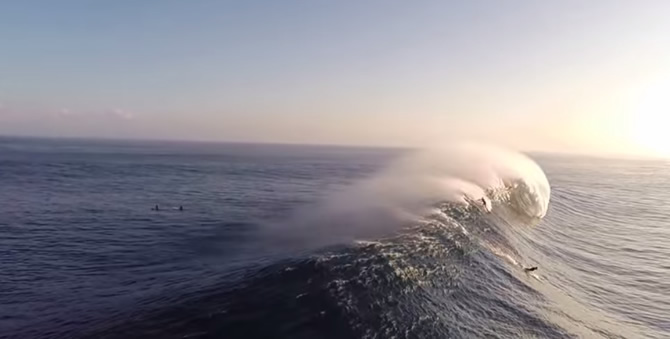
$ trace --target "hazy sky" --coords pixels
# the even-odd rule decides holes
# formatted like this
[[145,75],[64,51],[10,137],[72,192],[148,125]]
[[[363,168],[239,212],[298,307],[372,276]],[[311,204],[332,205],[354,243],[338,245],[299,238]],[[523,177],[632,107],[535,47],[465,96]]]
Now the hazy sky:
[[[670,78],[670,1],[306,1],[211,1],[131,0],[97,1],[82,0],[36,1],[7,1],[0,5],[0,134],[21,135],[74,136],[383,145],[425,145],[451,138],[485,139],[529,150],[597,150],[615,152],[631,150],[643,143],[665,143],[670,149],[670,137],[651,127],[670,122],[657,113],[639,112],[641,98]],[[659,134],[645,141],[637,140],[650,133]]]

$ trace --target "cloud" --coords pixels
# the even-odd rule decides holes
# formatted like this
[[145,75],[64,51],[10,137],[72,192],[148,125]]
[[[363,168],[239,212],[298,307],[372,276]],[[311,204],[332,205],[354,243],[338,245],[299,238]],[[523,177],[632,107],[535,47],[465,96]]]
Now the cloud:
[[111,109],[98,111],[88,112],[80,112],[67,108],[62,108],[50,114],[53,116],[60,119],[71,119],[82,120],[97,121],[95,120],[103,121],[111,119],[114,120],[132,120],[134,116],[132,112],[121,109]]
[[54,115],[59,118],[65,118],[73,116],[77,114],[68,108],[62,108],[56,112],[55,113]]
[[134,116],[131,112],[117,108],[106,112],[106,115],[110,117],[123,120],[131,120],[135,117]]

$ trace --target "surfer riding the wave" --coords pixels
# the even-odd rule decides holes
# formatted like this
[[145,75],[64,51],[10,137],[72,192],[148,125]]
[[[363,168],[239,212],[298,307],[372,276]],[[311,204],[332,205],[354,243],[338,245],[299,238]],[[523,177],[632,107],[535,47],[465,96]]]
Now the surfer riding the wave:
[[490,213],[492,210],[492,206],[491,208],[490,201],[484,197],[483,197],[478,200],[481,202],[481,206],[484,210],[485,212]]

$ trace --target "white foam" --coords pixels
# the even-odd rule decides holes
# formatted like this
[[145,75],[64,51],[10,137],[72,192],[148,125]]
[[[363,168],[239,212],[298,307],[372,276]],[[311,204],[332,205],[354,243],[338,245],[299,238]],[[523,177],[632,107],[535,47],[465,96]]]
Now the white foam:
[[328,197],[315,208],[298,213],[289,223],[303,232],[312,233],[321,238],[343,238],[358,239],[382,233],[418,220],[430,213],[436,203],[448,201],[465,205],[485,199],[488,210],[491,206],[487,193],[505,189],[522,184],[526,192],[522,196],[521,206],[531,217],[543,217],[548,207],[550,191],[548,180],[539,166],[525,155],[497,147],[469,143],[452,145],[416,152],[400,159],[375,175]]

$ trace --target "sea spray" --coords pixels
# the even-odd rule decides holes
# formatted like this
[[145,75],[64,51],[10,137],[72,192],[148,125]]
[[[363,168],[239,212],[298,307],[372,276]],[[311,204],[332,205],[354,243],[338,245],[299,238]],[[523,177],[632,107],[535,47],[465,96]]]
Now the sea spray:
[[465,207],[479,203],[483,197],[489,209],[489,198],[508,201],[529,217],[542,218],[547,211],[550,194],[550,186],[542,169],[531,159],[520,153],[493,146],[473,143],[458,143],[414,152],[398,159],[372,176],[361,180],[339,191],[329,195],[309,208],[297,211],[291,218],[280,225],[273,225],[267,229],[273,238],[293,244],[300,243],[309,247],[329,245],[359,239],[368,239],[390,235],[401,228],[416,221],[428,213],[438,204],[449,202]]

